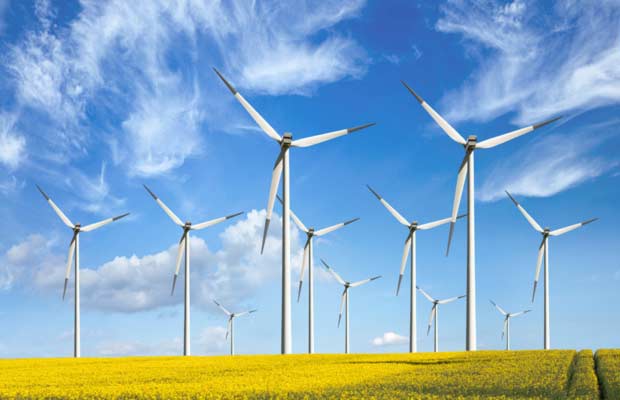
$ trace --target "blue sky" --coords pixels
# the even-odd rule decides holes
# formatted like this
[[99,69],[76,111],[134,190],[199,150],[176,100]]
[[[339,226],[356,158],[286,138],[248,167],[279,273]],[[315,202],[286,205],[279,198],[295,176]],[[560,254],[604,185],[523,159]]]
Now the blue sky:
[[[405,231],[364,187],[369,183],[408,219],[424,222],[449,216],[461,150],[439,129],[399,81],[405,80],[465,136],[491,137],[560,114],[563,120],[492,150],[476,153],[478,309],[478,348],[501,349],[502,316],[487,301],[491,298],[510,311],[533,307],[533,312],[512,322],[512,348],[542,348],[542,296],[529,303],[539,238],[502,192],[509,189],[541,225],[556,228],[598,216],[600,221],[550,241],[552,347],[561,348],[618,348],[620,266],[617,198],[619,194],[620,6],[615,2],[472,2],[457,0],[433,2],[343,0],[279,2],[187,2],[0,2],[1,81],[0,86],[0,294],[0,357],[71,356],[72,349],[73,294],[61,301],[64,267],[70,234],[36,190],[39,183],[72,220],[87,223],[129,211],[129,218],[82,236],[82,355],[177,354],[182,351],[182,291],[169,295],[179,231],[142,188],[147,183],[181,218],[197,222],[244,210],[246,215],[195,235],[192,242],[192,344],[194,354],[225,354],[225,317],[210,301],[215,297],[234,311],[257,307],[260,311],[236,322],[236,346],[239,353],[275,353],[279,351],[280,289],[280,231],[275,217],[263,257],[259,250],[271,171],[278,149],[246,114],[210,69],[215,65],[280,133],[291,132],[296,138],[376,121],[377,126],[321,145],[291,151],[292,209],[307,225],[322,227],[359,216],[361,220],[315,243],[315,263],[325,258],[345,279],[355,280],[378,274],[384,277],[351,292],[351,347],[354,352],[405,352],[408,321],[408,289],[394,296]],[[450,257],[444,257],[447,227],[418,234],[418,283],[437,298],[452,297],[465,292],[465,224],[458,224]],[[316,351],[342,352],[344,330],[336,328],[340,286],[317,267],[316,298]],[[440,343],[442,350],[463,350],[465,343],[464,300],[441,308]],[[299,304],[293,303],[293,350],[306,350],[307,299],[305,292]],[[419,350],[432,351],[432,337],[424,335],[431,304],[418,295]],[[293,288],[299,277],[302,235],[293,229]]]

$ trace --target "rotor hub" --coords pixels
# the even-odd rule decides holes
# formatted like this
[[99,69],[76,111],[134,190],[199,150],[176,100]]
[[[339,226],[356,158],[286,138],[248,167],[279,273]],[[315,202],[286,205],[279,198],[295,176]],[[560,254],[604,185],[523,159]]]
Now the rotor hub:
[[289,132],[285,132],[287,133],[284,133],[281,143],[282,146],[290,147],[292,143],[292,139],[293,137],[291,133]]
[[466,149],[474,149],[477,142],[477,136],[473,135],[470,135],[467,139],[467,141],[464,146],[465,146]]

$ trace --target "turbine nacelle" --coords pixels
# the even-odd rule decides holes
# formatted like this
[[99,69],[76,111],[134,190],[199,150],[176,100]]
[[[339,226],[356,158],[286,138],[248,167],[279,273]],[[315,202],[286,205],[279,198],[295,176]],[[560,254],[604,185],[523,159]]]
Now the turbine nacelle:
[[280,143],[282,147],[286,147],[287,148],[291,146],[292,144],[292,140],[293,136],[292,133],[288,132],[284,133],[284,134]]
[[467,138],[467,142],[464,145],[464,147],[468,150],[472,150],[476,147],[477,141],[477,136],[473,135],[471,135]]

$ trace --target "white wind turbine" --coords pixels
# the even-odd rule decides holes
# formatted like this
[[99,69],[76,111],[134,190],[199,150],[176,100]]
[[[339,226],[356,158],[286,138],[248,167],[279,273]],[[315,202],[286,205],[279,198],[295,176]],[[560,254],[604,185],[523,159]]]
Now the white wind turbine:
[[233,313],[228,310],[218,302],[215,300],[213,300],[216,305],[229,317],[227,325],[226,338],[230,335],[231,340],[230,345],[230,354],[235,356],[234,337],[234,318],[235,318],[256,312],[257,310],[255,309],[238,313]]
[[174,223],[183,229],[183,232],[179,244],[171,292],[171,297],[174,293],[176,283],[180,269],[180,264],[184,253],[184,273],[185,277],[184,306],[184,342],[183,355],[188,357],[191,353],[190,348],[190,237],[189,232],[193,230],[201,230],[215,225],[242,214],[243,212],[238,213],[196,224],[193,224],[188,221],[183,223],[179,217],[175,214],[145,185],[143,185],[147,191],[168,216],[171,218]]
[[317,135],[293,141],[292,133],[287,132],[281,137],[275,130],[244,98],[221,74],[216,68],[213,69],[234,96],[264,132],[281,147],[273,169],[266,214],[266,218],[261,249],[263,251],[272,213],[277,191],[281,176],[283,181],[282,244],[282,318],[281,341],[281,354],[288,354],[292,352],[290,281],[290,186],[289,151],[290,147],[309,147],[374,125],[374,123]]
[[375,280],[381,278],[381,275],[377,276],[352,283],[348,281],[343,280],[338,273],[336,273],[334,269],[329,266],[325,261],[321,259],[321,261],[326,269],[330,272],[339,283],[344,286],[344,290],[341,297],[340,309],[339,310],[338,326],[340,326],[341,319],[344,306],[345,310],[345,354],[349,354],[349,300],[350,288],[355,288]]
[[73,260],[75,260],[75,270],[74,275],[75,279],[74,294],[74,357],[79,358],[81,354],[80,327],[80,253],[79,236],[81,232],[89,232],[129,215],[129,213],[127,213],[91,224],[83,226],[79,223],[74,224],[37,184],[37,188],[66,226],[73,230],[73,236],[69,248],[62,299],[64,300],[70,275]]
[[[368,188],[390,213],[395,217],[398,222],[407,227],[409,232],[404,247],[401,263],[396,293],[398,295],[402,280],[406,267],[406,262],[410,251],[411,252],[410,265],[411,263],[410,276],[411,283],[410,286],[410,301],[409,352],[417,352],[417,338],[416,295],[416,235],[416,231],[421,230],[428,230],[451,222],[452,218],[447,218],[419,225],[417,221],[409,222],[384,199],[367,184]],[[461,215],[456,218],[461,218],[466,215]]]
[[[308,292],[309,296],[308,305],[308,350],[309,354],[314,354],[314,289],[313,266],[313,237],[320,237],[337,230],[360,219],[356,218],[334,225],[318,230],[311,228],[307,228],[291,209],[290,214],[297,227],[307,235],[307,239],[304,248],[298,291],[297,301],[299,302],[303,281],[306,262],[308,265]],[[282,201],[278,195],[278,199],[282,204]]]
[[418,286],[417,289],[433,304],[430,315],[427,331],[427,336],[429,333],[434,319],[434,352],[439,352],[438,327],[438,311],[439,305],[446,304],[457,300],[466,297],[466,295],[459,296],[446,299],[442,300],[437,300],[433,298],[426,292]]
[[490,300],[491,304],[502,314],[504,315],[504,321],[502,333],[502,340],[506,335],[506,350],[510,350],[510,319],[527,313],[531,311],[530,309],[521,311],[516,313],[509,313],[504,310],[492,300]]
[[465,178],[469,176],[468,182],[467,209],[468,222],[467,249],[467,282],[466,333],[466,350],[476,350],[477,346],[476,325],[475,241],[474,182],[474,151],[478,149],[487,149],[492,148],[514,139],[553,122],[562,117],[551,119],[522,128],[479,142],[477,140],[477,136],[472,135],[466,140],[427,103],[410,88],[406,83],[402,82],[403,84],[433,119],[451,139],[464,147],[465,155],[460,165],[456,185],[447,249],[448,254],[465,182]]
[[550,228],[542,228],[512,196],[507,190],[506,193],[532,227],[542,235],[542,240],[539,247],[536,268],[532,297],[532,302],[534,301],[540,272],[541,263],[544,255],[544,349],[550,349],[550,326],[549,322],[550,318],[549,299],[549,276],[548,241],[549,237],[558,236],[574,230],[597,220],[599,218],[595,218],[575,224],[551,231]]

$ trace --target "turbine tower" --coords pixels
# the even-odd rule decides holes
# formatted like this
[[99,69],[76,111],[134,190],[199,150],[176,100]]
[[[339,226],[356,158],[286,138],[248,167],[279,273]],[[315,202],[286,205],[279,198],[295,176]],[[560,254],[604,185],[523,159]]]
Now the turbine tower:
[[497,146],[533,131],[557,120],[562,117],[554,118],[519,129],[479,142],[477,140],[477,136],[469,136],[467,141],[427,103],[410,88],[406,83],[402,83],[433,119],[451,139],[464,147],[465,155],[460,165],[458,173],[453,204],[453,208],[446,254],[448,254],[465,182],[465,178],[469,176],[468,180],[467,211],[468,220],[467,251],[467,296],[466,319],[466,350],[472,351],[477,349],[476,323],[475,239],[474,184],[474,151],[478,149],[489,149]]
[[234,318],[235,318],[256,312],[257,310],[255,309],[238,313],[233,313],[228,310],[218,302],[215,300],[213,300],[216,305],[229,317],[227,325],[226,338],[230,335],[231,340],[230,347],[230,354],[235,356],[234,337]]
[[190,236],[188,232],[205,229],[242,214],[241,212],[200,223],[194,225],[189,221],[183,223],[179,217],[169,208],[144,184],[146,190],[163,210],[172,220],[175,224],[182,228],[183,232],[179,243],[174,276],[173,277],[171,296],[174,294],[176,283],[180,269],[181,260],[184,254],[184,273],[185,277],[184,296],[184,341],[183,356],[191,356],[190,343]]
[[[404,249],[401,261],[400,272],[396,292],[397,297],[398,295],[402,280],[406,267],[406,262],[410,251],[411,252],[410,265],[411,263],[410,274],[410,315],[409,338],[409,352],[417,352],[417,341],[416,292],[416,232],[419,230],[428,230],[451,222],[452,218],[448,218],[419,225],[417,221],[409,222],[384,199],[368,185],[366,186],[383,205],[396,219],[399,222],[407,228],[409,232],[405,242]],[[456,218],[461,218],[465,215],[461,215]]]
[[75,269],[74,276],[75,280],[74,287],[74,357],[78,359],[81,355],[80,326],[80,253],[79,236],[81,232],[90,232],[110,223],[118,220],[128,215],[127,213],[91,224],[83,226],[79,223],[74,224],[37,184],[37,188],[55,212],[66,226],[73,230],[73,235],[70,243],[62,298],[64,300],[70,275],[73,260],[75,260]]
[[344,290],[342,294],[341,299],[338,322],[338,328],[340,324],[344,305],[345,311],[345,354],[349,354],[349,300],[350,288],[355,288],[375,280],[381,278],[381,276],[374,276],[374,277],[352,283],[348,281],[343,280],[338,273],[328,265],[325,261],[321,259],[321,261],[326,269],[330,272],[339,283],[344,286]]
[[[337,230],[360,219],[356,218],[341,223],[317,230],[313,228],[307,228],[299,218],[290,210],[291,217],[299,229],[306,233],[307,239],[304,248],[298,291],[297,301],[299,302],[301,293],[306,262],[308,265],[308,293],[309,297],[308,304],[308,353],[313,355],[314,351],[314,289],[313,266],[313,237],[320,237]],[[278,200],[282,203],[281,197],[277,196]]]
[[446,299],[442,300],[438,300],[433,298],[426,292],[418,286],[417,289],[433,304],[430,315],[427,331],[427,336],[430,332],[430,329],[432,325],[434,319],[434,352],[439,352],[438,324],[438,313],[439,305],[446,304],[457,300],[466,297],[466,295],[459,296]]
[[221,74],[218,70],[214,68],[215,72],[234,96],[262,130],[281,147],[273,169],[266,214],[261,250],[262,255],[271,218],[277,190],[282,176],[283,186],[282,199],[283,203],[282,222],[282,318],[281,341],[281,354],[288,354],[292,353],[290,274],[290,187],[289,148],[294,147],[309,147],[374,125],[374,123],[317,135],[293,141],[292,133],[287,132],[281,137],[275,130],[244,98]]
[[502,314],[504,315],[504,321],[502,333],[502,340],[506,335],[506,350],[510,350],[510,319],[527,313],[531,311],[530,309],[521,311],[516,313],[509,313],[504,310],[492,300],[490,300],[491,304]]
[[549,272],[548,241],[549,237],[558,236],[574,230],[597,220],[599,218],[595,218],[552,231],[548,228],[542,228],[512,196],[507,190],[507,194],[512,201],[531,226],[542,235],[542,240],[539,246],[532,297],[532,302],[534,302],[540,271],[541,263],[544,256],[544,350],[550,349],[550,331],[549,284]]

